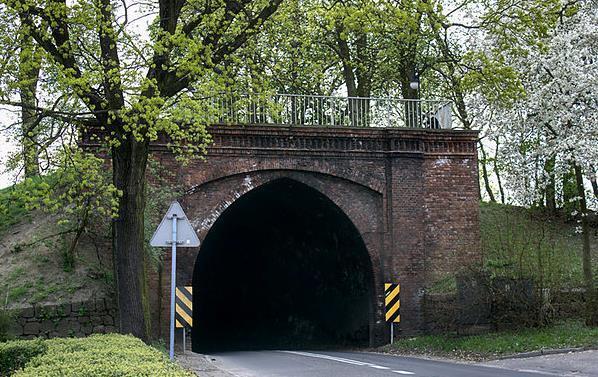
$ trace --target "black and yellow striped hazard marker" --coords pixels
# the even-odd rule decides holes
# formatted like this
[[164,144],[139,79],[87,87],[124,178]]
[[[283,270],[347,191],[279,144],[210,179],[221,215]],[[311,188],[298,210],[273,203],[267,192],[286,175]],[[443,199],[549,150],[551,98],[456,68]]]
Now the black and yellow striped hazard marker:
[[175,322],[176,328],[192,328],[193,321],[192,308],[193,310],[192,287],[190,286],[185,286],[183,287],[176,287]]
[[387,322],[391,322],[400,323],[400,284],[385,283],[385,309],[386,315],[385,317]]

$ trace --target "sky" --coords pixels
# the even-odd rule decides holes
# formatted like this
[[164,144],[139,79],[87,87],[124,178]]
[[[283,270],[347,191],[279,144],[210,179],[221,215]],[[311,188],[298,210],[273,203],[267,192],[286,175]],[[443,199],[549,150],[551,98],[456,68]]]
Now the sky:
[[[6,161],[9,155],[18,150],[18,144],[13,140],[9,140],[7,134],[3,129],[13,123],[14,113],[0,107],[0,189],[10,186],[15,183],[15,173],[5,173]],[[128,31],[137,35],[142,40],[149,40],[148,27],[153,18],[151,17],[140,17],[148,12],[144,8],[143,3],[138,0],[123,0],[118,4],[126,4],[128,11],[128,18],[130,21],[127,25]],[[117,12],[117,20],[122,20],[124,13],[121,6]],[[67,5],[72,5],[77,2],[73,0],[67,0]]]
[[[15,152],[17,149],[17,145],[12,141],[8,139],[6,134],[3,131],[0,135],[0,188],[4,188],[13,184],[14,182],[14,174],[5,172],[5,167],[7,157],[8,159],[9,154]],[[8,111],[0,109],[0,128],[7,126],[10,122],[10,114]]]

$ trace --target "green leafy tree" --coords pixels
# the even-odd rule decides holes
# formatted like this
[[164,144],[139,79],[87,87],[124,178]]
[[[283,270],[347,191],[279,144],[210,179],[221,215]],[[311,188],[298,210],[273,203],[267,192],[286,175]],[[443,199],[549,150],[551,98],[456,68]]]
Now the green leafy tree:
[[442,13],[437,1],[418,0],[384,1],[359,0],[342,2],[311,0],[307,1],[287,1],[281,8],[278,14],[266,23],[264,32],[260,34],[256,42],[242,51],[254,61],[258,70],[265,68],[266,75],[277,91],[314,94],[346,93],[349,97],[392,96],[401,96],[414,99],[418,93],[408,85],[416,71],[425,68],[431,52],[429,45],[433,35],[431,26],[438,27],[428,21],[429,13]]
[[[204,128],[212,101],[200,100],[227,88],[228,58],[258,32],[265,21],[275,12],[282,0],[215,0],[163,0],[148,2],[101,0],[0,0],[2,12],[19,21],[19,34],[32,39],[38,47],[47,67],[46,72],[53,77],[53,91],[44,102],[49,103],[66,97],[71,105],[58,111],[48,106],[39,110],[48,115],[66,118],[79,126],[93,126],[101,130],[100,143],[109,149],[112,165],[113,184],[118,193],[118,210],[113,226],[113,247],[120,316],[120,331],[147,339],[149,326],[146,318],[143,271],[145,263],[144,242],[144,219],[146,175],[150,143],[163,133],[170,138],[175,151],[191,155],[202,153],[210,139]],[[4,85],[0,91],[4,103],[19,103],[10,89],[24,85],[14,71],[2,69],[1,74]]]

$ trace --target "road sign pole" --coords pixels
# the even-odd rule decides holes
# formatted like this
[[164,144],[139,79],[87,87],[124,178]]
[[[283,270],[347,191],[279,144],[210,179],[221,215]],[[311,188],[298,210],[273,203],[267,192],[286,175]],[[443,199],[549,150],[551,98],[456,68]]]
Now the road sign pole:
[[[170,246],[172,251],[171,256],[171,278],[170,323],[170,348],[169,352],[171,361],[174,359],[175,316],[176,306],[176,254],[177,246],[182,247],[200,247],[200,241],[192,225],[189,221],[179,203],[175,201],[171,203],[168,211],[160,223],[150,241],[151,247],[166,247]],[[171,224],[167,223],[171,220]]]
[[183,347],[183,353],[185,353],[186,349],[186,328],[183,326],[182,330],[183,334],[183,343],[182,341]]
[[177,236],[177,215],[173,213],[172,220],[172,239],[171,241],[172,245],[171,274],[171,285],[170,328],[170,347],[169,351],[170,355],[170,360],[174,360],[174,340],[175,318],[175,299],[176,277],[176,258]]
[[390,344],[393,344],[394,340],[394,324],[392,321],[390,324]]

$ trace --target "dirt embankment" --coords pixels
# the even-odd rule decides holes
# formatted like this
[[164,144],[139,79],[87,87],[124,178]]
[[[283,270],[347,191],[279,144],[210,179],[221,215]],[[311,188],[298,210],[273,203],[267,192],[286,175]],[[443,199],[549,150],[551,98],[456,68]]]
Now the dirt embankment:
[[33,213],[0,234],[0,307],[17,308],[38,305],[77,302],[98,298],[110,297],[113,285],[113,278],[109,245],[109,234],[105,231],[88,231],[81,238],[76,247],[73,262],[68,261],[65,254],[72,241],[72,235],[61,233],[57,218],[39,213]]

